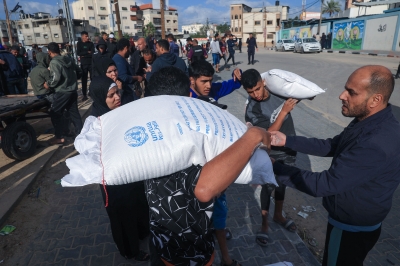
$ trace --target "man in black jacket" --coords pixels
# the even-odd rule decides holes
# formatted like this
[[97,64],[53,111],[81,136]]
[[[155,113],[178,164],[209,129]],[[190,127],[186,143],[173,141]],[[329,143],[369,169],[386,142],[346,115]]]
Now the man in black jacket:
[[341,134],[326,140],[296,136],[286,136],[282,133],[277,131],[271,131],[271,145],[285,147],[300,152],[317,156],[333,157],[331,167],[327,170],[319,173],[315,173],[274,162],[274,172],[280,182],[315,197],[323,197],[323,205],[329,214],[325,245],[324,257],[322,265],[361,266],[368,253],[379,239],[382,222],[391,209],[393,195],[400,181],[400,125],[393,115],[391,106],[388,102],[394,88],[394,79],[390,70],[382,66],[364,66],[352,73],[345,85],[345,89],[339,98],[342,102],[342,115],[355,118],[344,130]]
[[109,33],[108,39],[109,37],[109,41],[107,43],[107,51],[113,56],[118,52],[117,49],[117,43],[114,37],[114,35],[112,32],[110,35]]
[[27,82],[28,72],[32,65],[30,61],[24,56],[23,57],[20,53],[20,47],[17,45],[13,45],[11,48],[10,52],[14,55],[20,64],[22,68],[23,87],[23,91],[19,93],[22,94],[27,94]]
[[90,78],[91,80],[92,72],[92,56],[95,52],[93,43],[89,41],[88,33],[86,31],[82,31],[81,34],[81,41],[78,41],[77,46],[77,54],[80,58],[81,67],[82,71],[82,92],[83,96],[82,101],[86,101],[88,99],[87,96],[87,84],[88,74],[90,74]]
[[98,44],[97,42],[96,48],[98,51],[98,53],[94,54],[92,57],[92,77],[102,76],[101,71],[102,67],[100,64],[103,58],[112,58],[112,54],[107,51],[107,45],[106,41],[103,40],[105,39],[99,39]]
[[254,39],[252,32],[251,34],[250,32],[249,37],[246,42],[248,49],[248,64],[249,66],[251,62],[252,64],[253,66],[254,64],[254,58],[255,50],[259,51],[258,50],[257,43],[255,37]]

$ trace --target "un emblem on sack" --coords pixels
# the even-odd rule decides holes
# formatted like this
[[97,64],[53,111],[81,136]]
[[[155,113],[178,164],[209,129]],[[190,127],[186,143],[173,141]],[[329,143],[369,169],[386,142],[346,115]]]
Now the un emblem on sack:
[[148,139],[149,138],[147,133],[145,132],[145,128],[140,126],[136,126],[132,128],[125,132],[124,140],[128,143],[129,146],[134,147],[138,147],[143,145]]

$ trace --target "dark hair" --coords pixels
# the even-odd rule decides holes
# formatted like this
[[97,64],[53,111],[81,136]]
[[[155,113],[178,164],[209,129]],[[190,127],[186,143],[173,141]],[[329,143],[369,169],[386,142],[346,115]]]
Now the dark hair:
[[101,32],[102,37],[104,35],[109,35],[105,32]]
[[151,49],[147,48],[144,48],[146,49],[142,50],[142,54],[145,55],[153,55],[154,57],[154,53]]
[[168,41],[164,39],[161,39],[157,41],[158,46],[162,48],[166,51],[169,51],[170,45]]
[[196,79],[202,76],[211,77],[213,77],[214,73],[214,69],[212,65],[208,62],[204,60],[197,60],[190,65],[189,70],[189,77],[192,77]]
[[377,93],[382,94],[384,103],[388,103],[389,100],[394,89],[395,82],[394,79],[393,75],[390,73],[385,73],[381,70],[377,69],[374,69],[371,73],[370,82],[368,88],[369,89],[371,93]]
[[121,51],[126,47],[130,48],[128,47],[130,47],[130,43],[128,39],[124,38],[121,38],[117,43],[117,51]]
[[81,37],[83,35],[88,35],[88,32],[86,31],[82,31],[81,33]]
[[188,41],[192,41],[192,39],[193,38],[189,37],[185,40],[188,42]]
[[33,49],[38,48],[38,45],[37,44],[33,44],[31,45]]
[[11,47],[10,51],[15,50],[19,52],[20,51],[20,47],[18,45],[15,45],[11,46]]
[[47,48],[49,49],[47,50],[53,53],[60,54],[60,49],[57,43],[53,42],[50,42],[52,43],[49,43]]
[[241,82],[244,89],[250,89],[256,86],[257,83],[262,79],[260,73],[255,69],[249,69],[245,71],[244,71],[241,76]]
[[156,72],[152,75],[147,86],[151,94],[155,96],[160,95],[169,95],[190,96],[190,81],[186,74],[181,70],[177,68],[172,66],[168,66],[163,68]]
[[167,35],[167,39],[170,39],[175,40],[174,35],[170,33],[170,34]]

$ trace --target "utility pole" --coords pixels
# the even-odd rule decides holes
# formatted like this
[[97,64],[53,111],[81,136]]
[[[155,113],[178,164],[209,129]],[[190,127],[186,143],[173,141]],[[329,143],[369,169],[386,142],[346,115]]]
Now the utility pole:
[[72,47],[73,51],[73,57],[76,63],[77,63],[76,49],[75,44],[75,38],[74,29],[72,23],[72,18],[70,12],[70,8],[69,1],[67,0],[63,0],[64,6],[65,20],[66,18],[67,27],[68,33],[67,31],[69,42],[71,42]]
[[264,49],[266,46],[266,42],[267,32],[267,28],[266,13],[266,9],[264,5],[264,3],[263,3],[264,19],[264,33],[263,31],[264,37]]
[[118,39],[120,39],[124,36],[122,36],[122,32],[120,27],[121,21],[120,23],[120,18],[119,7],[118,0],[115,0],[115,7],[116,15],[116,19],[118,34]]
[[324,0],[321,0],[321,5],[320,14],[320,18],[319,22],[318,27],[317,35],[320,35],[320,31],[322,20],[322,13]]
[[11,28],[11,24],[10,22],[8,10],[6,0],[3,0],[4,5],[4,9],[6,16],[6,20],[8,31],[9,42],[11,46],[13,44]]
[[160,0],[160,4],[161,16],[161,35],[162,39],[165,39],[165,26],[164,9],[165,9],[164,6],[164,0]]

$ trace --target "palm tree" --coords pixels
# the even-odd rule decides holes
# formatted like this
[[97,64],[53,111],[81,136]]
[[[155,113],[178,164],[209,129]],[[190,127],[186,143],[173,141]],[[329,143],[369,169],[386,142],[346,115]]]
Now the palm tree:
[[154,35],[155,31],[155,27],[152,22],[150,22],[146,25],[145,26],[144,30],[145,36],[151,35],[150,34]]
[[331,17],[333,13],[336,13],[341,11],[341,7],[339,2],[338,1],[330,0],[330,1],[323,4],[322,13],[329,13],[330,17]]

